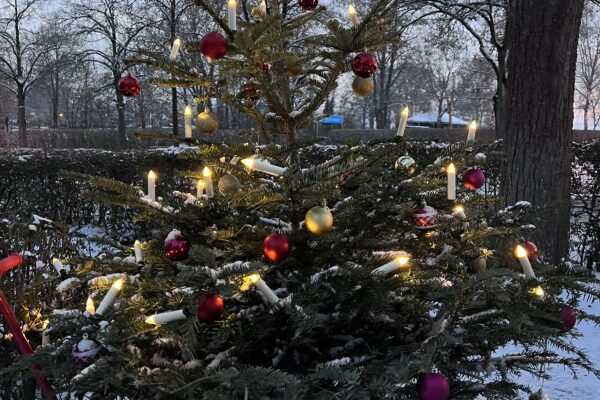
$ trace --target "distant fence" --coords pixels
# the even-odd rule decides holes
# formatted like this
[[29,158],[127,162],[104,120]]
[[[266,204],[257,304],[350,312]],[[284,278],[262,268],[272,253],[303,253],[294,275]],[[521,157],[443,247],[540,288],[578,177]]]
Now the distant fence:
[[[28,129],[28,148],[53,148],[68,149],[79,148],[102,149],[130,149],[150,147],[165,143],[155,140],[138,139],[129,133],[127,145],[122,146],[117,131],[96,129]],[[351,129],[338,128],[321,131],[317,134],[313,130],[300,133],[299,138],[305,140],[318,139],[328,143],[345,143],[351,141],[365,141],[394,136],[397,131],[390,129]],[[467,132],[466,128],[439,129],[429,128],[407,128],[405,135],[408,139],[441,141],[446,142],[460,142],[466,139]],[[237,130],[219,130],[213,135],[202,135],[203,140],[220,143],[234,143],[249,142],[263,144],[265,140],[256,136],[240,136]],[[8,133],[0,130],[0,148],[18,148],[18,132],[14,130]],[[600,131],[591,131],[575,130],[573,141],[580,142],[587,142],[600,138]],[[490,128],[481,128],[477,130],[477,140],[495,140],[495,131]],[[272,142],[279,144],[285,144],[287,140],[286,136],[275,134]],[[168,135],[168,131],[163,132]]]

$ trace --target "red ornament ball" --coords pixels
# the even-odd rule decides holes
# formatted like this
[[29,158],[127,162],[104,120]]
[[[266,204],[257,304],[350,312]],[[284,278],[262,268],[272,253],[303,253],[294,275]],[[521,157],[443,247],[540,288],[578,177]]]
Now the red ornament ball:
[[220,59],[227,53],[228,49],[228,44],[226,40],[220,33],[216,32],[210,32],[205,35],[201,40],[200,44],[200,48],[203,55],[211,59]]
[[575,309],[565,304],[561,304],[559,307],[560,311],[560,315],[563,328],[565,331],[569,331],[576,325],[577,319],[577,315]]
[[271,64],[265,62],[261,64],[261,67],[264,73],[269,73],[269,72],[271,68]]
[[259,85],[254,82],[248,82],[243,84],[240,90],[239,97],[246,105],[253,105],[259,100],[260,96],[260,92]]
[[424,201],[421,206],[413,213],[413,223],[416,229],[423,230],[428,230],[437,227],[438,221],[438,212],[435,208],[428,206]]
[[372,76],[376,70],[378,65],[376,59],[372,54],[368,53],[359,53],[353,60],[351,66],[354,73],[358,76],[363,78],[367,78]]
[[134,97],[140,94],[141,90],[141,86],[139,80],[131,75],[126,76],[121,78],[118,83],[118,88],[121,93],[122,94],[127,97]]
[[317,7],[318,3],[318,0],[298,0],[298,3],[301,8],[305,11],[309,11],[313,10]]
[[188,239],[183,236],[178,230],[173,230],[168,236],[165,240],[164,245],[164,253],[166,257],[173,261],[180,261],[185,259],[188,255],[191,245]]
[[214,322],[220,317],[224,310],[224,301],[222,297],[218,294],[212,293],[200,300],[198,306],[196,314],[198,319],[203,322],[210,323]]
[[448,379],[443,374],[437,373],[425,373],[418,378],[417,385],[417,392],[420,400],[444,400],[448,399],[450,391]]
[[485,182],[485,175],[481,170],[474,168],[467,170],[463,175],[462,180],[463,184],[467,189],[472,190],[476,190],[483,186]]
[[536,244],[534,242],[530,241],[526,241],[523,245],[525,248],[527,252],[528,258],[530,262],[534,262],[534,263],[538,261],[538,248]]
[[285,235],[277,233],[268,235],[263,241],[262,250],[264,255],[270,262],[274,263],[278,263],[282,261],[288,257],[290,253],[290,247],[288,239]]

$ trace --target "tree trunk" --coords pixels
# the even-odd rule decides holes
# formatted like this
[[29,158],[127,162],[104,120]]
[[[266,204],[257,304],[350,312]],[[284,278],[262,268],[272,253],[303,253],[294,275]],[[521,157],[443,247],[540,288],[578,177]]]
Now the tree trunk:
[[507,156],[502,185],[503,193],[508,205],[524,199],[539,207],[538,235],[535,239],[554,261],[566,255],[568,250],[570,206],[570,177],[572,150],[573,101],[578,38],[584,0],[572,0],[567,8],[561,0],[513,0],[508,14],[506,40],[508,49],[506,107],[506,137],[504,145]]
[[114,85],[116,93],[116,105],[118,116],[118,135],[120,143],[122,148],[125,148],[127,143],[126,129],[125,112],[125,108],[124,97],[118,88],[118,83],[120,78],[118,74],[114,74]]
[[584,110],[584,116],[583,127],[585,131],[587,131],[589,127],[588,124],[588,120],[590,104],[589,97],[591,92],[589,90],[586,94],[586,97],[583,112]]
[[52,100],[51,99],[52,107],[52,127],[57,129],[59,118],[59,76],[58,71],[54,70],[52,74],[51,80]]
[[24,86],[18,83],[17,88],[17,105],[18,109],[17,114],[17,123],[18,127],[19,147],[27,147],[27,130],[26,113],[25,104],[26,96]]
[[497,81],[496,92],[493,99],[493,103],[495,118],[495,131],[497,139],[506,139],[506,126],[504,125],[506,120],[506,86],[507,82],[506,77],[506,56],[507,54],[505,48],[500,50],[499,49],[497,71]]

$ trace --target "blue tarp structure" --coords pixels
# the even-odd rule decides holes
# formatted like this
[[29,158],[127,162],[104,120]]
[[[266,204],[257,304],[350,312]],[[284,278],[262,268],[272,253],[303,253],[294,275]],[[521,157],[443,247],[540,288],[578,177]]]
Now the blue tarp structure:
[[320,124],[322,124],[343,125],[344,121],[344,116],[338,115],[332,115],[319,121]]

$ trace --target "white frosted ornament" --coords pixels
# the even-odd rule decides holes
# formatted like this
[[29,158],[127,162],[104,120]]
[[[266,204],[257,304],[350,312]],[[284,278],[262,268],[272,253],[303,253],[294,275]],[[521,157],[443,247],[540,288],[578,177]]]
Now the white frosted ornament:
[[91,362],[95,357],[102,347],[95,341],[90,339],[89,338],[88,334],[84,334],[82,340],[74,346],[72,352],[72,356],[76,364],[85,364]]

